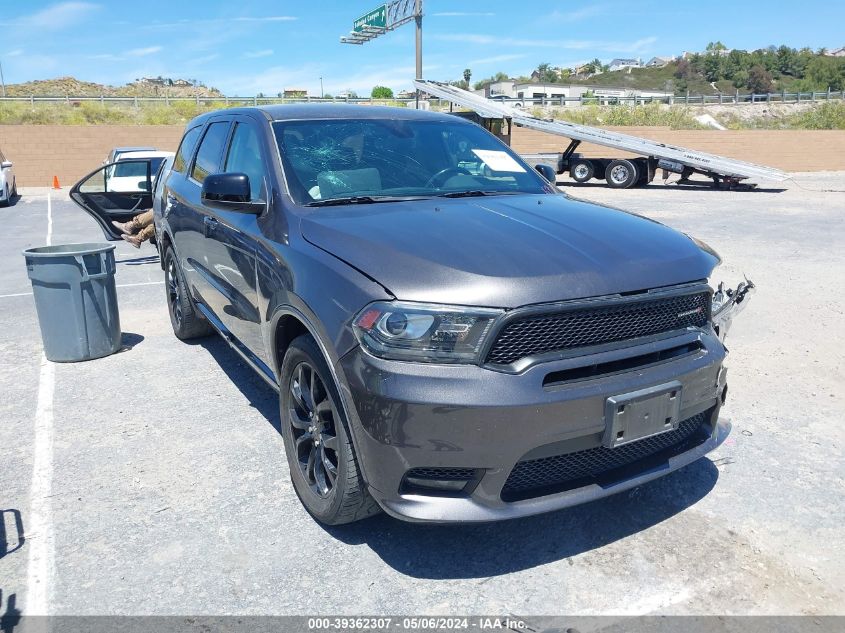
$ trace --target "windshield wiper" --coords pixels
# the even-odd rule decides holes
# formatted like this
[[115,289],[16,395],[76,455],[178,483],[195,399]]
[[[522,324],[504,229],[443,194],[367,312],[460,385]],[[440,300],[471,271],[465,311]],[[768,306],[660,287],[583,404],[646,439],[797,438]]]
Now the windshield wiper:
[[520,192],[508,191],[502,191],[490,190],[486,191],[478,190],[467,190],[469,191],[447,192],[449,193],[438,194],[438,197],[456,198],[471,197],[478,197],[500,195],[512,195]]
[[396,196],[351,196],[347,197],[333,198],[312,201],[304,205],[310,207],[333,206],[359,204],[368,204],[392,202],[400,202],[417,200],[421,199],[420,197]]

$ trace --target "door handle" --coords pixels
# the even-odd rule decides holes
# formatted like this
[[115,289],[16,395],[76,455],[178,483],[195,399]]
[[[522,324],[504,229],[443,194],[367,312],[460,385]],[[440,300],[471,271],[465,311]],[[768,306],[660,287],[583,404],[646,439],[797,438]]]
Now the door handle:
[[204,232],[205,236],[209,236],[213,233],[216,228],[218,224],[217,220],[213,218],[208,216],[204,216],[203,222],[204,226]]

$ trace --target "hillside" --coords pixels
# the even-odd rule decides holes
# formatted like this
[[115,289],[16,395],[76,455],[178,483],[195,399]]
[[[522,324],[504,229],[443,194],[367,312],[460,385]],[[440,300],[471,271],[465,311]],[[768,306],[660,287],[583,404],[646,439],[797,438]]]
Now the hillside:
[[154,96],[189,97],[199,96],[222,97],[222,93],[215,88],[210,88],[201,84],[182,86],[165,86],[148,82],[138,81],[121,86],[113,86],[79,80],[72,77],[62,77],[54,79],[29,81],[24,83],[6,85],[6,96],[52,96],[89,97],[103,96],[110,97],[150,97]]
[[[661,68],[639,68],[601,73],[585,79],[568,78],[563,82],[568,84],[625,87],[641,90],[652,90],[682,93],[688,90],[692,94],[700,94],[709,95],[722,93],[731,94],[737,89],[732,81],[725,79],[720,79],[714,82],[718,89],[717,91],[706,78],[696,73],[688,73],[685,86],[678,76],[679,65],[676,61]],[[794,90],[797,79],[787,75],[781,75],[772,81],[772,87],[774,91],[784,90],[788,92]],[[748,87],[740,87],[740,93],[748,92]]]

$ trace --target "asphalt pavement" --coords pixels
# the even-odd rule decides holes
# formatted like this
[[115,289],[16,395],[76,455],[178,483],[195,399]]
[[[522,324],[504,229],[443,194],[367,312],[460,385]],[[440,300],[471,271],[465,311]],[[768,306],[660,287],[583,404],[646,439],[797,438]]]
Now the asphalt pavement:
[[51,239],[53,244],[101,241],[99,228],[60,192],[52,192],[49,218],[47,190],[27,190],[14,207],[0,210],[0,506],[0,613],[101,614],[399,614],[515,613],[527,616],[563,614],[845,614],[845,459],[845,380],[843,370],[845,339],[845,173],[802,176],[782,190],[725,192],[656,186],[624,192],[598,187],[568,187],[570,193],[644,214],[704,239],[724,255],[723,273],[732,281],[746,273],[760,289],[730,333],[728,416],[735,426],[731,438],[712,455],[653,483],[604,500],[539,517],[475,526],[420,526],[381,516],[353,525],[324,529],[303,510],[289,482],[275,394],[218,336],[187,345],[172,336],[164,298],[163,277],[154,248],[117,244],[117,279],[124,349],[112,357],[76,364],[44,364],[34,305],[21,251]]

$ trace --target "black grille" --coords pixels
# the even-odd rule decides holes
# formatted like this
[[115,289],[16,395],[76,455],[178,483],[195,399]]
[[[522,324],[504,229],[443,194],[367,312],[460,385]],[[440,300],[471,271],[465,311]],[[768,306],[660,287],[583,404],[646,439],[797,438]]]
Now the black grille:
[[511,472],[500,495],[504,501],[514,501],[571,489],[591,483],[614,479],[613,474],[621,475],[620,469],[644,470],[650,465],[691,449],[705,441],[707,437],[702,428],[709,419],[711,409],[682,421],[677,429],[614,448],[609,448],[602,446],[561,455],[518,462]]
[[475,476],[475,469],[468,468],[448,467],[429,467],[425,468],[415,468],[410,470],[406,473],[406,477],[410,478],[439,480],[472,480]]
[[506,365],[528,356],[579,347],[620,341],[695,326],[700,327],[707,324],[710,310],[710,292],[700,293],[621,303],[610,305],[585,307],[554,313],[527,317],[510,322],[502,329],[487,356],[486,363]]

